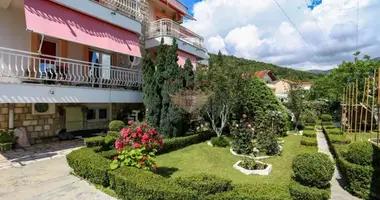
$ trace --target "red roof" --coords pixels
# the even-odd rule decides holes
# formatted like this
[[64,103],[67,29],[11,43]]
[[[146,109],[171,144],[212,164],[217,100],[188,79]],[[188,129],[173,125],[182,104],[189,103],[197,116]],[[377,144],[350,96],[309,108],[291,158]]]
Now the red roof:
[[263,70],[255,72],[255,75],[259,78],[264,78],[264,76],[270,72],[272,71],[270,70]]

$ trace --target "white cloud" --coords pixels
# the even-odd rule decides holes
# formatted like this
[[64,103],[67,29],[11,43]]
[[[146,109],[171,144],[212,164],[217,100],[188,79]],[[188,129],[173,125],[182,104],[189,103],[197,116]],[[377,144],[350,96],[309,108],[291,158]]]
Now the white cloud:
[[[277,0],[292,20],[309,44],[307,44],[298,32],[272,0],[259,1],[247,0],[204,0],[194,5],[194,16],[198,21],[188,21],[184,25],[205,37],[206,45],[210,52],[216,53],[220,50],[223,54],[229,54],[295,68],[300,69],[323,69],[333,67],[345,60],[353,60],[352,54],[357,50],[356,45],[357,28],[356,23],[357,0],[346,0],[342,1],[326,0],[312,11],[308,10],[304,0]],[[364,54],[368,54],[372,57],[380,57],[380,38],[377,33],[377,27],[380,27],[379,13],[380,5],[376,0],[360,0],[358,49]],[[318,24],[314,22],[314,17]]]

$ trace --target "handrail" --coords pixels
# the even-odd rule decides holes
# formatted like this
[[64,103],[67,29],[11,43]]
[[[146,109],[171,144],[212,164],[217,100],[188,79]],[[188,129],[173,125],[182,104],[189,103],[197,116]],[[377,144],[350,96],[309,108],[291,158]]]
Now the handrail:
[[136,87],[140,88],[142,84],[142,75],[141,71],[114,66],[100,64],[83,61],[60,57],[41,54],[2,47],[0,47],[0,82],[14,82],[14,80],[25,80],[48,81],[54,83],[61,83],[63,82],[81,84],[87,84],[93,86],[104,86]]
[[148,34],[148,39],[156,37],[167,36],[172,36],[185,41],[193,45],[198,48],[205,49],[203,37],[195,33],[189,29],[180,25],[172,20],[168,19],[162,19],[155,21],[151,22],[149,27]]
[[92,0],[93,2],[98,3],[109,8],[113,10],[115,10],[121,14],[125,15],[131,18],[136,19],[141,22],[142,20],[142,16],[140,8],[140,1],[136,0]]

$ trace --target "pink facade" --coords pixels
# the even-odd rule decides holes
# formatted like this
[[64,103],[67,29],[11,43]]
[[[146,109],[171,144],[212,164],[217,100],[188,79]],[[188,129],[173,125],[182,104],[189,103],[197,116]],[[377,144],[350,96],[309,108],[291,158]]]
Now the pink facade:
[[184,66],[187,58],[189,58],[194,68],[196,67],[197,60],[196,56],[193,55],[180,50],[177,51],[178,55],[178,62],[176,63],[182,67]]
[[55,37],[61,39],[100,48],[110,50],[124,54],[141,57],[138,38],[137,34],[110,24],[59,5],[50,1],[42,0],[44,1],[36,0],[25,0],[25,16],[27,29],[37,33]]

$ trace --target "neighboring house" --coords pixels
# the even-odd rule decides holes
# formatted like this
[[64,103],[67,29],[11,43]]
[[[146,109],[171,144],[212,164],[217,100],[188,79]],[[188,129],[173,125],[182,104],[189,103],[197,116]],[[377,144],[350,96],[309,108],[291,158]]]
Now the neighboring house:
[[272,89],[273,92],[275,92],[275,88],[276,89],[274,84],[277,80],[277,78],[274,73],[270,70],[261,70],[263,71],[259,71],[255,72],[255,76],[256,76],[261,79],[266,83],[268,87]]
[[32,143],[41,141],[40,139],[56,136],[58,132],[65,130],[70,131],[101,129],[107,128],[108,122],[116,117],[121,109],[136,110],[130,117],[136,116],[138,111],[142,106],[142,94],[141,89],[142,83],[141,60],[142,52],[148,50],[154,58],[162,36],[165,40],[165,44],[171,45],[172,39],[176,38],[179,46],[178,55],[178,64],[183,65],[186,59],[190,59],[195,68],[198,62],[207,63],[208,55],[203,43],[203,38],[181,25],[184,17],[192,19],[187,13],[187,8],[177,0],[16,0],[1,0],[0,6],[0,129],[26,128]]

